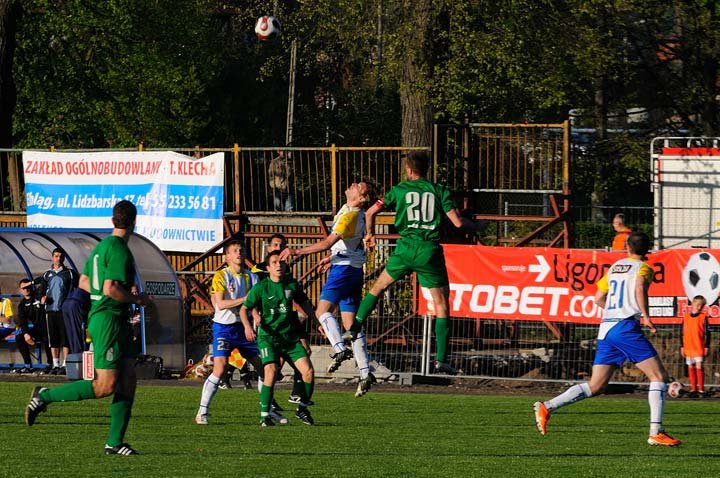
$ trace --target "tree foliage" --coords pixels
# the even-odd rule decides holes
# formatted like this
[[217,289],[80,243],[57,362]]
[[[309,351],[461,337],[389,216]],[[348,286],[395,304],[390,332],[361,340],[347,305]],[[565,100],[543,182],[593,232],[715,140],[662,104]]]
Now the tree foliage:
[[[641,186],[646,176],[647,138],[661,134],[720,134],[717,93],[720,24],[717,0],[318,0],[312,2],[295,0],[177,0],[173,2],[150,2],[142,0],[27,0],[13,2],[13,21],[2,25],[17,25],[13,73],[18,95],[13,122],[14,144],[25,147],[87,147],[132,146],[143,140],[149,146],[279,145],[285,141],[291,42],[298,44],[295,102],[294,145],[429,144],[430,122],[561,122],[573,111],[576,124],[596,130],[596,141],[583,151],[576,183],[602,203],[627,185]],[[259,42],[251,32],[258,15],[273,14],[281,20],[284,33],[275,41]],[[641,123],[633,123],[629,110],[648,114]]]

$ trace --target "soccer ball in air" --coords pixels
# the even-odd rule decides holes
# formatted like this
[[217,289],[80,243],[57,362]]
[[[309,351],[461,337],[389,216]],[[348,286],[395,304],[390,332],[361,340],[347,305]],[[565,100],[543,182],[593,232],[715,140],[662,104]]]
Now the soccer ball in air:
[[690,300],[699,295],[704,297],[708,306],[715,303],[720,293],[720,264],[716,258],[711,254],[707,252],[700,252],[691,256],[684,268],[682,277],[685,294]]
[[680,382],[674,381],[668,385],[667,394],[669,397],[674,398],[678,398],[681,394],[683,390],[683,386]]
[[280,23],[275,16],[263,16],[259,17],[255,25],[255,32],[258,39],[265,41],[269,40],[280,35],[281,29]]

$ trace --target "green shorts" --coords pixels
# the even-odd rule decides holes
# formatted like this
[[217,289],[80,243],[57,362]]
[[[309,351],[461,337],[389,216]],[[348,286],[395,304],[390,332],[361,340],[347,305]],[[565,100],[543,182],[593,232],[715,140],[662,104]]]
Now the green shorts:
[[395,281],[412,272],[416,272],[421,286],[429,288],[440,288],[449,286],[449,281],[442,247],[437,243],[414,241],[401,238],[398,242],[386,265],[386,271]]
[[124,358],[137,358],[137,348],[133,340],[133,330],[126,317],[108,314],[96,314],[88,319],[88,333],[92,340],[94,365],[95,369],[111,369],[115,370],[119,368],[120,360]]
[[303,358],[308,356],[306,350],[300,342],[299,338],[289,337],[285,338],[271,335],[260,335],[257,339],[257,343],[259,350],[262,363],[264,365],[271,363],[279,363],[280,357],[284,357],[294,363]]

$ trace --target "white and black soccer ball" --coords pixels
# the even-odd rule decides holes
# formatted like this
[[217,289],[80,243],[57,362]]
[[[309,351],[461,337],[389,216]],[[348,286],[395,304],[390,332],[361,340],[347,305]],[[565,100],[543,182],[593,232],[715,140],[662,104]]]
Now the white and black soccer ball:
[[681,394],[683,391],[683,385],[679,382],[676,381],[672,382],[668,385],[667,394],[670,398],[678,398]]
[[682,278],[685,294],[690,300],[699,295],[704,297],[708,306],[713,305],[717,300],[720,293],[720,264],[716,258],[708,252],[699,252],[690,257],[683,271]]
[[205,379],[209,376],[209,372],[207,368],[202,364],[198,364],[195,368],[194,370],[194,374],[196,378]]
[[280,35],[281,31],[281,25],[277,18],[273,16],[260,16],[255,25],[255,31],[257,38],[263,41],[270,40]]

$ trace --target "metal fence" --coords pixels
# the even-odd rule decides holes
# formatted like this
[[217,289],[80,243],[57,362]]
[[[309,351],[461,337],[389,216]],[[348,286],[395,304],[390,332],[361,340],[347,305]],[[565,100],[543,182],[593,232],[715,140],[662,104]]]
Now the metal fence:
[[[590,376],[596,345],[597,326],[591,326],[557,323],[553,325],[563,330],[565,339],[559,341],[542,322],[485,320],[455,318],[451,321],[450,362],[466,376],[481,378],[501,378],[560,381],[587,380]],[[679,381],[687,381],[687,373],[684,360],[680,354],[682,335],[682,326],[659,326],[657,335],[649,337],[672,378]],[[717,347],[713,346],[705,363],[705,383],[716,387],[720,382],[720,363]],[[644,375],[634,366],[627,364],[614,373],[613,382],[646,382]],[[712,325],[711,333],[716,334],[720,328]],[[425,336],[423,340],[428,342],[434,347],[429,337]]]
[[[552,329],[542,322],[476,319],[453,317],[450,322],[449,359],[463,377],[483,379],[513,379],[555,381],[563,382],[589,379],[596,347],[597,326],[565,323],[552,323]],[[416,285],[414,277],[408,277],[390,287],[382,296],[374,313],[365,324],[371,358],[389,370],[390,374],[430,374],[435,348],[432,318],[415,315]],[[682,326],[660,326],[656,335],[649,337],[673,379],[687,381],[686,367],[680,353]],[[382,269],[394,245],[389,241],[383,241],[367,260],[365,272],[367,289]],[[718,348],[713,345],[705,365],[706,383],[712,387],[720,383],[720,360]],[[630,383],[644,382],[645,378],[637,368],[628,364],[616,372],[612,381]],[[296,277],[313,267],[319,257],[310,257],[296,266]],[[319,291],[325,276],[311,278],[307,285],[310,290]],[[314,326],[311,335],[313,345],[327,345],[323,337]],[[344,367],[340,372],[353,373],[352,367]],[[720,326],[712,326],[711,334],[720,331]],[[557,331],[561,332],[562,339],[557,339]]]
[[[596,345],[597,326],[566,323],[552,323],[552,329],[543,322],[476,319],[453,317],[450,321],[449,360],[462,376],[481,379],[520,379],[534,381],[561,381],[586,380],[590,376]],[[384,292],[374,313],[365,324],[373,366],[383,368],[382,378],[410,374],[429,375],[435,352],[432,318],[414,314],[417,293],[414,277],[407,277]],[[682,382],[686,380],[686,367],[680,353],[682,331],[680,326],[660,326],[657,335],[649,337],[664,363],[671,377]],[[312,273],[322,254],[311,256],[305,256],[293,265],[293,274],[299,278],[313,300],[317,299],[326,275]],[[383,268],[394,246],[392,240],[384,239],[369,257],[365,267],[366,290]],[[711,386],[720,385],[720,360],[718,348],[713,345],[706,362],[706,383]],[[613,378],[613,382],[636,383],[646,381],[637,368],[627,365],[618,370]],[[314,323],[310,326],[311,343],[316,347],[329,345]],[[200,350],[205,350],[210,339],[208,315],[204,335],[199,338]],[[354,367],[349,364],[342,367],[336,375],[347,378],[357,373]],[[290,239],[291,246],[303,246],[311,243],[300,238]],[[325,376],[323,368],[318,367],[318,376]],[[712,326],[711,333],[718,333],[720,327]],[[558,330],[562,339],[558,339]]]
[[[168,148],[173,151],[200,159],[208,155],[220,152],[225,155],[225,181],[224,196],[225,212],[237,214],[248,212],[279,212],[330,213],[336,211],[344,202],[344,190],[349,184],[363,179],[372,181],[382,193],[401,180],[403,172],[401,159],[408,151],[419,150],[429,151],[429,148],[378,147],[323,147],[311,148],[289,147],[278,148],[268,147],[241,147],[236,145],[228,148]],[[23,212],[25,208],[21,150],[0,149],[0,193],[3,197],[1,212]],[[66,150],[70,152],[99,152],[108,150]],[[167,151],[168,149],[140,149],[140,151]],[[111,151],[136,151],[127,149],[115,149]]]

